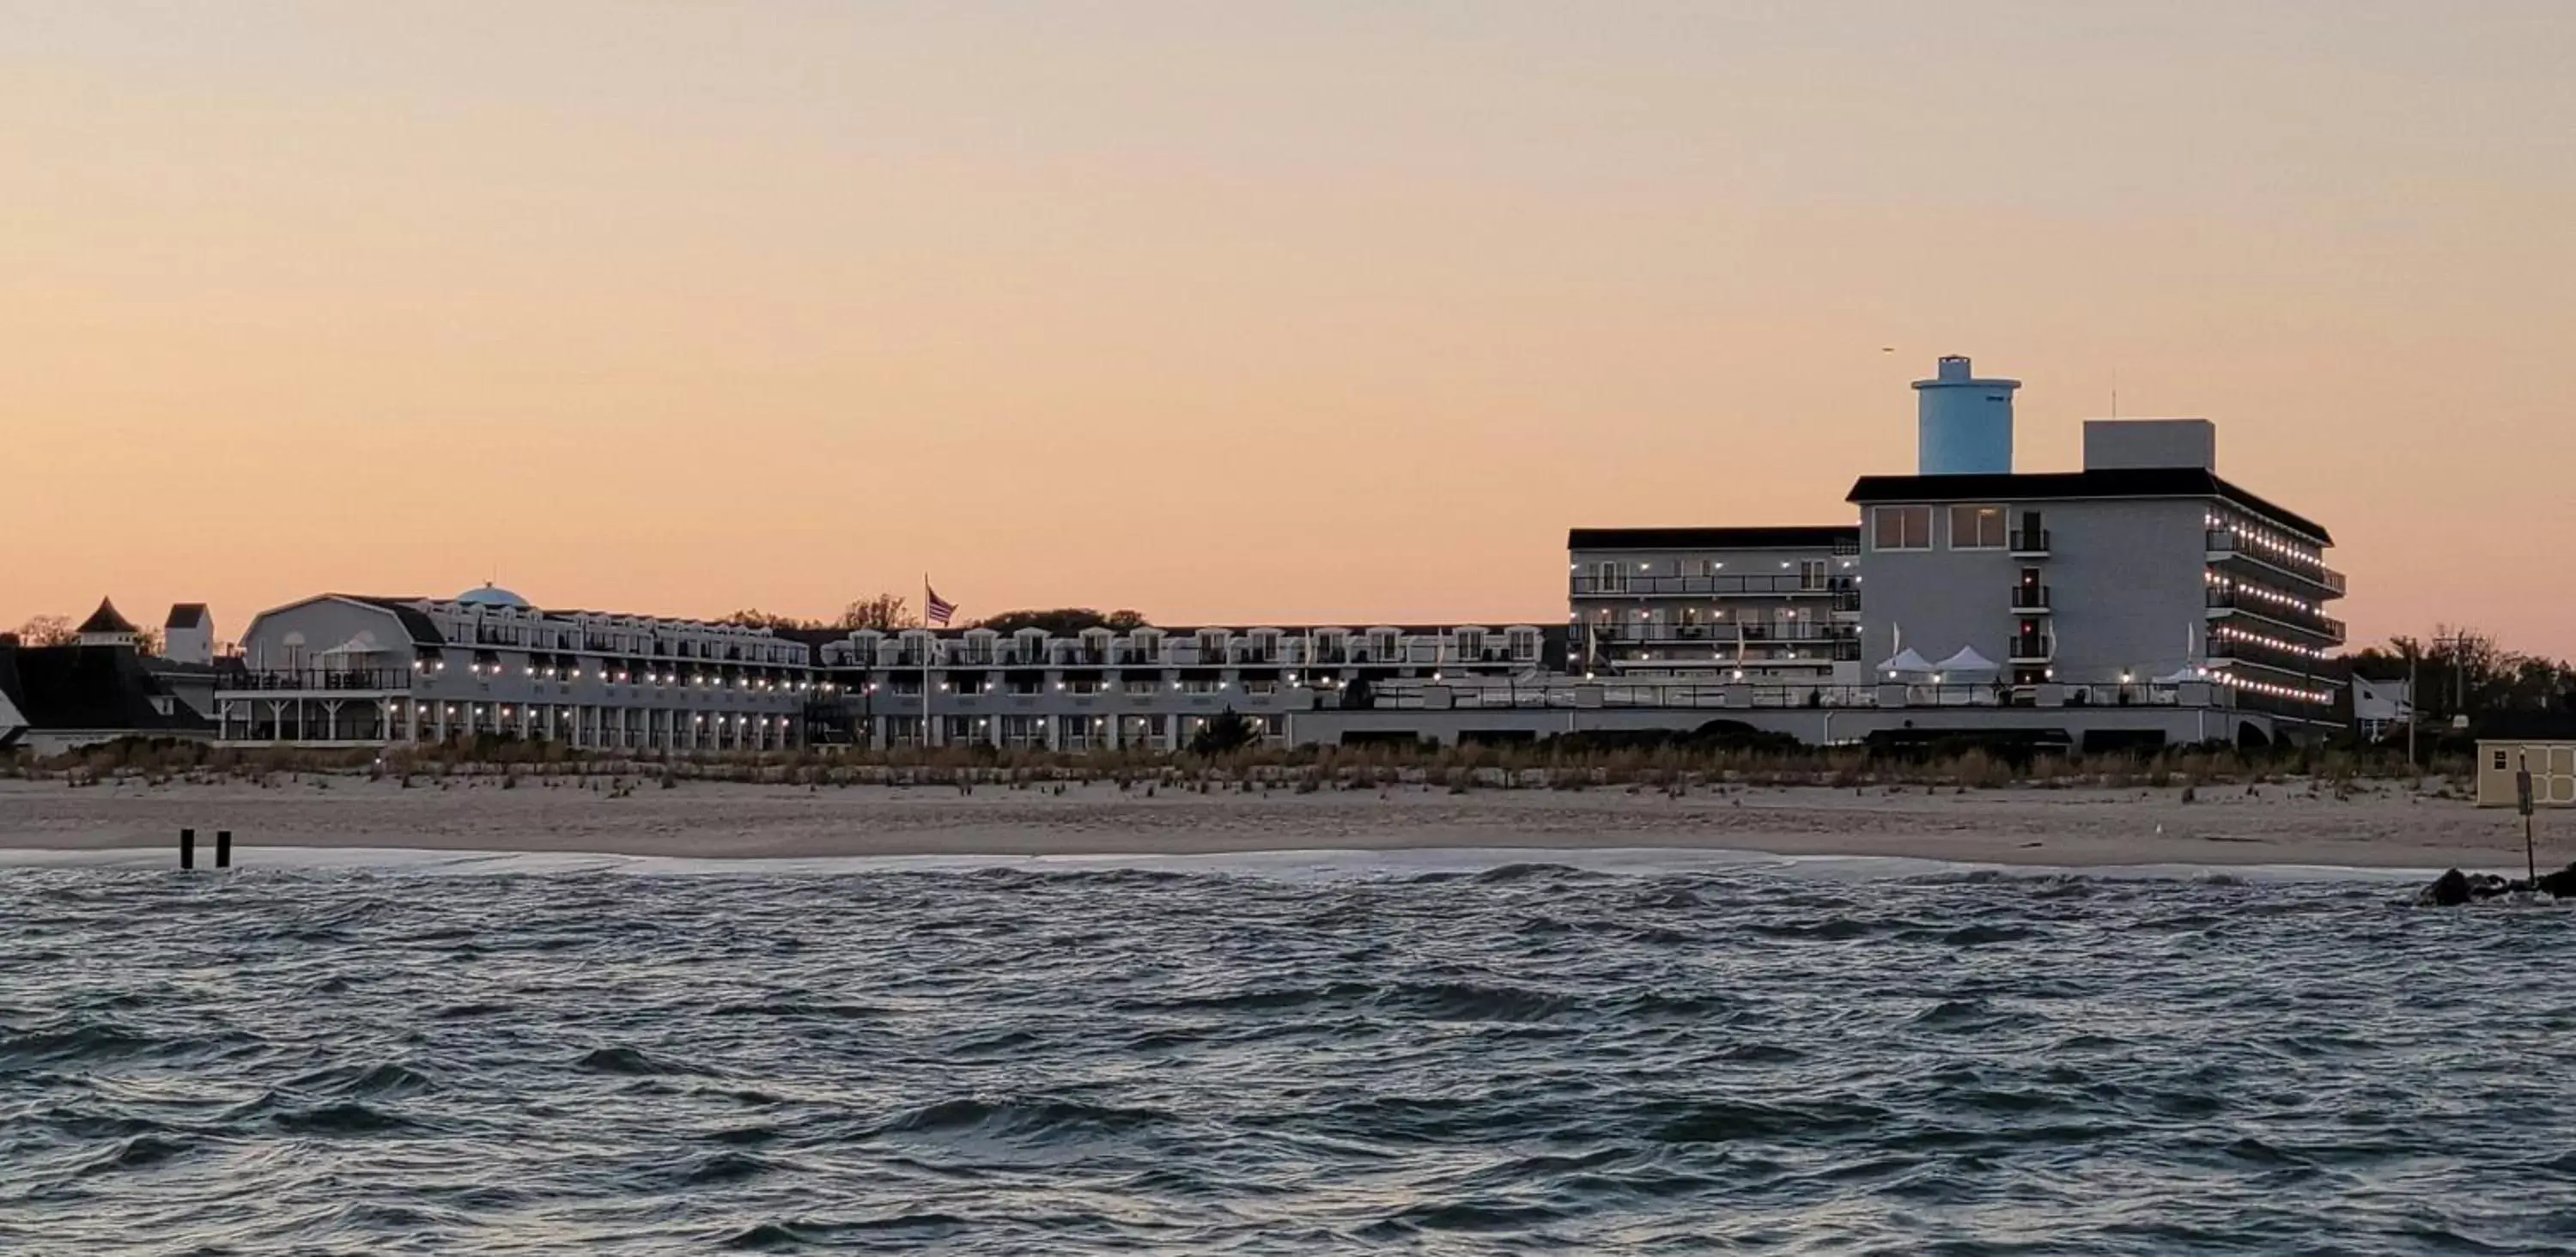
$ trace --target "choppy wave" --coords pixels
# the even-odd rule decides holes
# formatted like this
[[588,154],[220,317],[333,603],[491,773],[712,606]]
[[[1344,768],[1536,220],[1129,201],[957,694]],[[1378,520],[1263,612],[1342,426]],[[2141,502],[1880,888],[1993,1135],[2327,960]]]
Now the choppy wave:
[[253,870],[216,878],[102,865],[0,871],[0,1251],[977,1252],[1225,1251],[2158,1253],[2179,1251],[2566,1252],[2576,1241],[2576,1118],[2559,1111],[2576,1063],[2576,1019],[2549,977],[2576,956],[2576,913],[2532,906],[2420,911],[2385,881],[2165,880],[1981,873],[1819,880],[1785,868],[1583,868],[1522,857],[1482,867],[1281,875],[1217,869],[1010,867],[813,872]]

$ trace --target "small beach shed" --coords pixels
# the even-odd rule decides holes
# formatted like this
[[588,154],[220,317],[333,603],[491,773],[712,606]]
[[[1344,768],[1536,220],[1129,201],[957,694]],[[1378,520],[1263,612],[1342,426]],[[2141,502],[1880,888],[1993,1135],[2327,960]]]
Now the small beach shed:
[[2576,807],[2576,738],[2553,740],[2479,739],[2476,805],[2480,807],[2514,807],[2518,805],[2517,775],[2526,764],[2532,776],[2535,807]]

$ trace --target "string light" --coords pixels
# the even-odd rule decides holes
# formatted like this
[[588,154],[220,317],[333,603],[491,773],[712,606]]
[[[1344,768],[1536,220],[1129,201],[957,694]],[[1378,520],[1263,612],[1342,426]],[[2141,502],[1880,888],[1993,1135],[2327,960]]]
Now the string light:
[[2324,648],[2297,644],[2231,625],[2222,624],[2211,630],[2212,637],[2220,641],[2246,643],[2311,659],[2324,659],[2329,652]]

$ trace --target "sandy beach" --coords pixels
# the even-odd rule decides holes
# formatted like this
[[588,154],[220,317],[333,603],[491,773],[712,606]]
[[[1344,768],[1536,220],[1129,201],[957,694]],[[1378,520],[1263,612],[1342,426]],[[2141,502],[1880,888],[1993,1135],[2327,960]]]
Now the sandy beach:
[[[1152,797],[1105,782],[1038,787],[980,786],[969,797],[950,787],[799,787],[695,783],[616,796],[571,780],[503,788],[492,779],[427,783],[311,778],[264,787],[252,783],[68,786],[55,782],[0,782],[0,849],[91,850],[170,845],[181,826],[232,829],[240,845],[742,858],[955,855],[1180,855],[1302,850],[1663,848],[1916,858],[1969,863],[2067,867],[2292,865],[2519,871],[2524,858],[2518,818],[2383,783],[2343,797],[2302,784],[2200,787],[2188,803],[2180,789],[2014,788],[1955,793],[1918,787],[1698,789],[1676,799],[1654,789],[1480,790],[1455,795],[1440,787],[1200,794],[1166,787]],[[2543,826],[2542,864],[2566,864],[2570,839]]]

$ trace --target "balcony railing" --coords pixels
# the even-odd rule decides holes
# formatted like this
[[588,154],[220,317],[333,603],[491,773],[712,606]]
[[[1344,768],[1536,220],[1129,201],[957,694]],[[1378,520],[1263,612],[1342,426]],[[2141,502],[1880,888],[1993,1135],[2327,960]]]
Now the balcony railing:
[[1819,581],[1799,574],[1677,576],[1622,574],[1605,579],[1597,575],[1577,575],[1569,578],[1572,596],[1708,596],[1753,595],[1820,596],[1852,590],[1851,577],[1829,577]]
[[2010,661],[2016,663],[2044,663],[2054,660],[2054,638],[2050,633],[2016,635],[2012,640],[2009,649]]
[[2320,634],[2339,644],[2346,640],[2346,627],[2343,621],[2305,608],[2264,598],[2248,596],[2231,589],[2212,588],[2207,591],[2207,606],[2212,609],[2223,609]]
[[1818,642],[1855,639],[1857,626],[1816,623],[1791,626],[1767,625],[1637,623],[1599,626],[1591,634],[1597,641],[1645,643],[1684,642],[1730,645],[1740,640],[1749,644]]
[[2318,561],[2311,561],[2302,556],[2277,554],[2256,546],[2248,546],[2232,531],[2212,528],[2206,532],[2206,553],[2213,560],[2238,559],[2261,566],[2330,591],[2331,596],[2342,597],[2347,591],[2346,576]]
[[2016,612],[2037,613],[2047,612],[2051,607],[2051,588],[2046,585],[2032,585],[2016,584],[2011,587],[2010,598],[2011,609]]
[[225,678],[220,688],[227,690],[359,692],[372,691],[409,691],[413,673],[407,668],[384,669],[257,669],[240,672]]
[[2050,553],[2051,537],[2048,529],[2012,529],[2008,539],[2009,553],[2018,556],[2044,556]]

